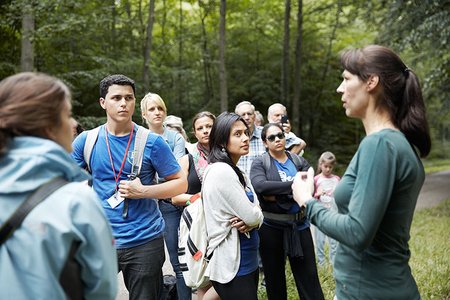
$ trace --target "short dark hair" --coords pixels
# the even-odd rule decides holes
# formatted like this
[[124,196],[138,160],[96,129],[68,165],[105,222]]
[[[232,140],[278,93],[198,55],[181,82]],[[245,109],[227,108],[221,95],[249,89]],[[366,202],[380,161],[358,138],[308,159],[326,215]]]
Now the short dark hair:
[[226,163],[231,166],[236,173],[242,185],[245,187],[246,185],[242,172],[238,167],[234,164],[229,156],[227,151],[222,151],[222,148],[226,148],[230,137],[232,125],[238,121],[241,121],[245,126],[248,131],[248,126],[242,117],[235,113],[223,112],[216,119],[211,130],[209,140],[210,154],[209,152],[208,161],[209,163],[222,162]]
[[113,74],[115,75],[110,75],[102,79],[100,83],[100,96],[101,98],[105,98],[109,88],[112,85],[120,85],[124,86],[128,85],[132,87],[134,95],[136,93],[135,88],[135,83],[133,80],[126,76],[121,74]]
[[266,135],[269,128],[275,126],[273,127],[277,127],[282,131],[280,132],[284,132],[283,127],[278,123],[269,123],[265,125],[264,126],[261,132],[261,139],[264,141],[266,141],[267,136]]

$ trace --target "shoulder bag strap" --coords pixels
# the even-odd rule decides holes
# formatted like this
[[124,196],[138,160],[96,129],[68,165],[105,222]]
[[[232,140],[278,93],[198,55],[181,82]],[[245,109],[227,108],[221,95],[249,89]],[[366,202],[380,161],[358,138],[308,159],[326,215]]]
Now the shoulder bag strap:
[[97,140],[99,132],[101,125],[97,127],[88,131],[85,143],[83,150],[83,156],[85,161],[87,165],[87,169],[90,173],[91,172],[90,167],[90,159],[93,148]]
[[262,154],[263,166],[266,172],[268,172],[270,169],[271,164],[271,160],[270,156],[268,152],[265,152]]
[[30,211],[31,211],[39,204],[55,191],[69,182],[60,177],[58,177],[41,186],[34,192],[20,205],[9,219],[4,223],[0,229],[0,245],[4,243],[13,233],[21,224]]
[[[150,131],[141,126],[138,126],[135,139],[133,153],[132,162],[132,166],[131,170],[130,179],[136,178],[140,174],[141,170],[144,152],[148,137]],[[124,201],[122,216],[125,220],[128,216],[129,204],[128,202],[130,200],[126,198]]]
[[132,171],[136,176],[140,174],[141,170],[144,152],[148,137],[150,131],[145,128],[141,126],[139,126],[137,130],[134,147],[134,151],[132,167]]

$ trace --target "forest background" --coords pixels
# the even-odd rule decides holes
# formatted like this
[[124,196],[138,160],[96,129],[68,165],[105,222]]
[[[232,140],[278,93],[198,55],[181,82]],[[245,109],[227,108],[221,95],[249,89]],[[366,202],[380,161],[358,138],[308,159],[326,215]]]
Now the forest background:
[[134,121],[142,124],[139,108],[140,99],[149,91],[162,96],[168,108],[168,113],[182,117],[187,132],[191,132],[191,120],[198,111],[209,110],[217,115],[224,110],[233,111],[236,104],[244,100],[251,101],[266,119],[268,106],[278,101],[287,106],[294,131],[309,144],[305,155],[313,165],[321,152],[327,150],[335,153],[342,168],[346,165],[365,134],[360,122],[346,118],[336,87],[340,84],[342,70],[339,63],[339,53],[344,49],[376,43],[390,47],[399,53],[410,69],[417,73],[421,80],[433,141],[431,158],[450,159],[450,0],[296,0],[184,0],[107,0],[103,1],[83,0],[0,0],[0,80],[19,71],[39,71],[61,78],[72,90],[74,116],[87,130],[105,121],[105,115],[98,103],[99,96],[98,85],[101,79],[110,74],[121,73],[135,79],[137,104]]

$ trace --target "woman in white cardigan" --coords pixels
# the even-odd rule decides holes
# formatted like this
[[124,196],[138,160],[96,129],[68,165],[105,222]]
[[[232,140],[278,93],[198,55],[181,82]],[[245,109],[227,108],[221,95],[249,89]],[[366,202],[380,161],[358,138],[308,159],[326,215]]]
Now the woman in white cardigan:
[[210,133],[210,154],[208,159],[211,164],[205,171],[202,194],[204,205],[209,244],[208,249],[208,254],[213,253],[209,266],[209,277],[222,300],[249,299],[257,299],[258,275],[258,262],[257,253],[259,245],[259,239],[257,230],[264,219],[256,195],[248,182],[248,180],[236,165],[241,156],[248,154],[249,150],[249,138],[248,127],[242,118],[237,114],[224,112],[216,120]]

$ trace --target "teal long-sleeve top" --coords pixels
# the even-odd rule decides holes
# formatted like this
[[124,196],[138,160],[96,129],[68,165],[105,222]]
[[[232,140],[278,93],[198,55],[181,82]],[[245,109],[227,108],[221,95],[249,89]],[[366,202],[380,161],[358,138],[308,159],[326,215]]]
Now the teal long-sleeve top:
[[388,128],[365,137],[334,192],[335,200],[338,207],[338,213],[324,207],[317,201],[307,201],[307,217],[325,234],[339,241],[334,266],[334,274],[336,282],[336,295],[339,300],[348,299],[420,299],[418,289],[408,264],[410,253],[408,242],[410,238],[410,229],[417,199],[425,177],[423,166],[415,151],[401,132]]

